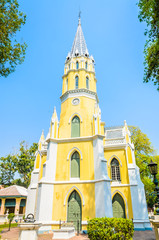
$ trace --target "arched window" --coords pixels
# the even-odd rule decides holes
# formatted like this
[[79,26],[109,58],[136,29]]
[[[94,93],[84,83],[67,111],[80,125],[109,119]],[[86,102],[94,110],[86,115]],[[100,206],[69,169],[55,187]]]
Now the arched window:
[[76,65],[76,69],[79,69],[79,62],[77,60]]
[[68,79],[66,79],[66,92],[68,89]]
[[72,118],[71,127],[71,137],[80,137],[80,120],[78,116],[74,116],[73,120]]
[[112,180],[116,181],[120,181],[121,180],[120,175],[120,169],[118,160],[115,158],[113,158],[111,162],[111,176]]
[[85,67],[86,71],[88,67],[88,63],[86,62],[85,62]]
[[78,152],[76,152],[78,151],[74,152],[71,158],[71,178],[79,178],[80,176],[80,157]]
[[75,78],[75,89],[79,89],[78,88],[79,81],[77,80],[79,80],[77,75]]
[[86,77],[86,88],[89,89],[89,79],[90,78]]

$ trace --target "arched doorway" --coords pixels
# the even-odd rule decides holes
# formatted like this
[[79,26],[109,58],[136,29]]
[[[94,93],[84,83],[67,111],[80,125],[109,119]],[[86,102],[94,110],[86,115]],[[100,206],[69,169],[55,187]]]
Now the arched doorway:
[[126,218],[125,209],[125,204],[123,199],[119,193],[116,193],[113,198],[112,204],[113,206],[113,217],[118,218]]
[[79,230],[81,230],[81,224],[82,214],[82,210],[81,199],[77,191],[75,189],[70,195],[68,201],[68,206],[67,221],[69,222],[73,222],[76,230],[78,229],[78,223],[79,225]]

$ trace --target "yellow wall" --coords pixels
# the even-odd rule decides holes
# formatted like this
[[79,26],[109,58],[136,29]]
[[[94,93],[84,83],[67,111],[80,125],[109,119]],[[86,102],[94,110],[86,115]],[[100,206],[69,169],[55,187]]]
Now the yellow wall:
[[[74,185],[74,184],[69,183],[71,184],[66,184],[56,185],[54,186],[53,209],[53,219],[54,221],[58,221],[61,219],[62,221],[66,221],[67,217],[67,205],[68,199],[71,193],[74,189],[71,190],[66,199],[66,204],[64,207],[64,201],[66,196],[69,191]],[[76,187],[81,191],[77,191],[79,190],[75,189],[79,194],[81,198],[81,202],[82,206],[82,221],[85,221],[89,219],[87,218],[94,218],[95,216],[95,185],[92,183],[88,184],[76,184]],[[84,196],[85,206],[83,206],[83,204],[82,197],[81,197],[80,192]]]
[[39,175],[39,179],[41,179],[43,175],[43,165],[46,161],[47,156],[45,155],[42,156],[42,157],[40,170]]
[[65,181],[70,180],[70,158],[72,154],[72,152],[70,153],[69,160],[67,160],[68,155],[71,149],[75,146],[79,149],[80,149],[83,155],[83,159],[80,159],[80,180],[93,180],[94,178],[94,164],[93,149],[93,145],[91,141],[86,141],[88,142],[82,142],[64,143],[60,143],[58,144],[57,153],[56,172],[56,181]]
[[[71,117],[74,113],[78,113],[81,117],[82,122],[80,124],[80,136],[89,136],[93,135],[93,127],[92,125],[93,117],[95,102],[95,100],[85,97],[79,97],[80,101],[79,105],[72,105],[72,102],[73,98],[70,98],[61,104],[61,111],[59,129],[59,138],[70,138],[71,136],[71,123],[70,119]],[[70,120],[70,124],[69,122]]]
[[122,197],[124,201],[125,205],[125,208],[126,218],[132,219],[133,217],[132,205],[131,196],[130,187],[113,187],[111,188],[112,196],[112,200],[114,196],[117,193],[119,193]]
[[107,160],[107,163],[110,163],[106,165],[108,166],[108,174],[111,179],[111,171],[110,162],[112,162],[108,160],[112,159],[112,157],[116,156],[118,161],[118,157],[120,159],[119,163],[119,165],[121,160],[122,166],[120,164],[120,168],[121,182],[123,184],[129,184],[129,180],[128,173],[127,165],[126,154],[125,149],[119,149],[119,150],[114,149],[112,150],[106,150],[104,151],[104,155]]

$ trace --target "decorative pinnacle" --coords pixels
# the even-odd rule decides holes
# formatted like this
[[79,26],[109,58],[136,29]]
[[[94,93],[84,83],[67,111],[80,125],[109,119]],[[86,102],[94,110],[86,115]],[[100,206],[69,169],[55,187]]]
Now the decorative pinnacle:
[[81,11],[79,9],[79,15],[78,24],[81,25]]

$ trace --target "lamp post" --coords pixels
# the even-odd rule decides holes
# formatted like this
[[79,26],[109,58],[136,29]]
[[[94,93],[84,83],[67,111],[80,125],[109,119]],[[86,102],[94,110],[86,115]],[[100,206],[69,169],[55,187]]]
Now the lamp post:
[[152,163],[152,159],[150,164],[148,164],[148,165],[150,172],[154,177],[155,190],[157,194],[157,207],[156,212],[158,216],[159,214],[159,192],[158,181],[156,177],[157,171],[157,164],[153,162]]

